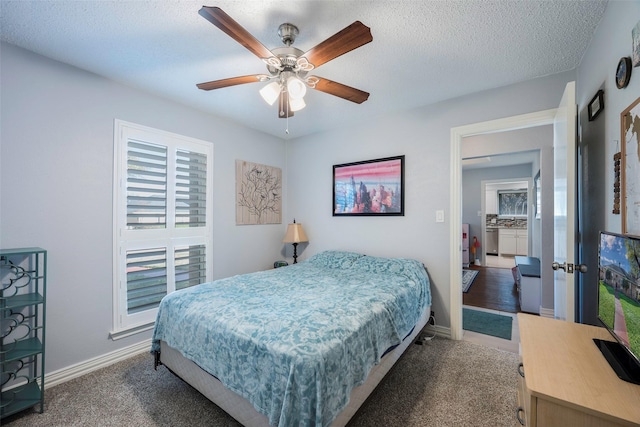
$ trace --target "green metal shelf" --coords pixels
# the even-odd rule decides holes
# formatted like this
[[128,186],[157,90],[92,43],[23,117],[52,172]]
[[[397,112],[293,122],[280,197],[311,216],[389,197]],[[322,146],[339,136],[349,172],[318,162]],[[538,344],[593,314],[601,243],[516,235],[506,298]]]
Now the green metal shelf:
[[39,405],[39,413],[44,410],[46,289],[47,251],[41,248],[19,248],[17,249],[0,249],[0,266],[2,270],[0,288],[0,319],[5,330],[0,341],[0,366],[4,383],[0,388],[0,420],[25,409]]
[[13,309],[25,307],[27,306],[43,304],[44,302],[44,297],[38,293],[25,293],[27,294],[22,294],[8,297],[4,298],[0,298],[0,309]]
[[1,396],[0,417],[5,417],[34,406],[40,404],[42,399],[42,391],[38,384],[34,381],[24,385],[18,386],[13,389],[1,392]]
[[0,346],[0,357],[3,363],[17,360],[35,355],[44,351],[41,341],[36,337],[24,340],[18,341],[11,343],[7,343]]
[[2,249],[0,249],[0,256],[26,255],[38,253],[46,253],[45,249],[38,247],[29,247],[27,248]]

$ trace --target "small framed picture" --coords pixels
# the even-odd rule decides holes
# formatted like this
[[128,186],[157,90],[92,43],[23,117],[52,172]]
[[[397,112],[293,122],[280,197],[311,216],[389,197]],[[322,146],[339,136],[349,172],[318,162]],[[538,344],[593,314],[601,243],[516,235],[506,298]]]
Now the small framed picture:
[[391,215],[404,216],[404,156],[393,157],[342,164],[333,166],[333,216],[386,216]]
[[588,120],[593,121],[600,113],[604,109],[604,105],[603,90],[599,90],[593,98],[588,105]]

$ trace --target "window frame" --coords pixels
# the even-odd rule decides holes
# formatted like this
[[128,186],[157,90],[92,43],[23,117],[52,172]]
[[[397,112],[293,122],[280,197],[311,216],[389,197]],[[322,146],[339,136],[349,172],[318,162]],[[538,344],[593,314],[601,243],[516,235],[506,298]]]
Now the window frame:
[[[497,191],[497,204],[498,208],[497,211],[499,217],[503,217],[528,218],[529,212],[529,201],[530,197],[528,189],[523,188],[521,189],[501,189]],[[502,209],[501,196],[507,194],[524,194],[525,198],[526,206],[526,212],[522,214],[518,214],[502,213],[501,210]]]
[[[194,245],[205,245],[206,281],[211,281],[213,273],[213,241],[212,237],[213,223],[213,182],[214,152],[212,143],[116,119],[114,123],[114,168],[113,193],[113,324],[110,336],[114,340],[153,328],[158,308],[144,310],[130,315],[127,310],[127,267],[126,263],[127,251],[157,248],[166,248],[167,295],[175,290],[175,250],[179,247]],[[132,229],[127,227],[127,196],[128,144],[130,140],[167,147],[166,200],[166,228]],[[178,150],[200,153],[206,155],[206,176],[205,225],[192,227],[176,227],[176,154]]]

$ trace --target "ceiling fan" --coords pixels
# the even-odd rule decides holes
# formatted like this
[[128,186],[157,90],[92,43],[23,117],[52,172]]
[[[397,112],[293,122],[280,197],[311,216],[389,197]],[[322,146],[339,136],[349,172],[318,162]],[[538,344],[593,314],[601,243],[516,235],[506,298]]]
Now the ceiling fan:
[[333,59],[372,41],[371,29],[358,20],[304,53],[292,46],[299,31],[295,25],[288,23],[281,24],[277,32],[285,46],[270,50],[254,37],[220,8],[203,6],[198,13],[265,62],[269,74],[258,74],[234,77],[197,84],[198,89],[211,90],[242,84],[271,81],[259,91],[261,95],[271,106],[278,100],[278,116],[286,119],[305,106],[304,97],[307,87],[339,97],[359,104],[367,100],[369,96],[367,92],[314,75],[308,76],[309,72]]

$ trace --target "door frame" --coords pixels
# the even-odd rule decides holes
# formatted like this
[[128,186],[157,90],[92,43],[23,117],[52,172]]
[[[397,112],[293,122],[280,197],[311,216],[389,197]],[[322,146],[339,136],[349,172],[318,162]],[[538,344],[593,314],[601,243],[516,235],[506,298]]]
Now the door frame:
[[461,340],[463,336],[462,319],[462,269],[461,220],[462,198],[462,159],[461,148],[463,138],[481,134],[487,134],[553,124],[557,108],[551,109],[456,127],[451,128],[450,155],[450,246],[450,271],[449,275],[450,291],[450,338],[456,340]]

